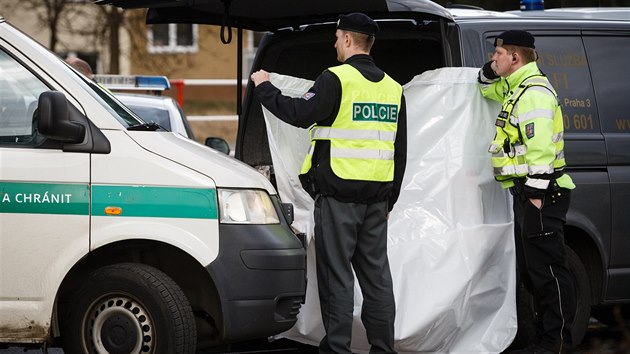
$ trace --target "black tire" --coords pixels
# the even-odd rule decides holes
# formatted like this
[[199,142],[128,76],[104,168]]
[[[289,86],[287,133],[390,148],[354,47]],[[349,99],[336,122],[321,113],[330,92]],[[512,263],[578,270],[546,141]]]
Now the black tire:
[[173,280],[160,270],[143,264],[122,263],[101,268],[93,272],[75,294],[72,300],[65,308],[66,315],[62,323],[63,350],[66,354],[103,353],[119,354],[140,353],[168,353],[179,354],[194,353],[196,349],[196,331],[194,318],[191,307],[183,291]]
[[583,339],[587,329],[591,315],[591,288],[589,278],[585,268],[577,254],[571,249],[566,246],[568,264],[575,288],[576,309],[572,330],[573,345],[576,346],[580,344]]
[[[589,323],[591,308],[591,291],[589,279],[584,266],[578,256],[572,249],[565,247],[567,255],[567,259],[569,270],[574,284],[575,292],[576,308],[572,330],[573,345],[576,346],[582,341]],[[535,335],[533,298],[523,284],[517,284],[516,295],[516,304],[517,310],[518,328],[516,336],[509,349],[513,349],[525,347],[534,340]]]

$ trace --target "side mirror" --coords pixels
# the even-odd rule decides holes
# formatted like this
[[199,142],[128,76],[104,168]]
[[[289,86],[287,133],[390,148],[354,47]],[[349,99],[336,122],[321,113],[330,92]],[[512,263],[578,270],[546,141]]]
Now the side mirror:
[[72,143],[79,143],[84,140],[86,132],[85,126],[75,121],[71,121],[68,106],[69,104],[63,93],[56,91],[48,91],[41,94],[38,101],[38,107],[35,114],[37,121],[37,125],[39,133],[46,137],[63,142]]
[[229,155],[230,151],[230,149],[229,145],[226,140],[216,137],[208,137],[205,141],[205,145],[211,148],[226,154]]

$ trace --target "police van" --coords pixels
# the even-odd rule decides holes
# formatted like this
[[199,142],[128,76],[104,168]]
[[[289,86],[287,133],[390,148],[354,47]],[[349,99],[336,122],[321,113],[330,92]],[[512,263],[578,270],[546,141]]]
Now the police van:
[[18,343],[47,347],[61,343],[65,353],[194,353],[196,349],[276,334],[293,326],[305,295],[305,248],[291,228],[291,205],[282,203],[273,185],[256,170],[239,161],[145,120],[118,102],[109,91],[74,71],[64,61],[0,18],[0,346]]
[[[154,6],[129,0],[103,0],[99,2],[122,7],[148,7],[147,23],[187,22],[220,25],[225,32],[237,28],[269,32],[260,44],[252,68],[313,80],[325,69],[338,64],[333,46],[337,14],[362,11],[378,21],[380,31],[371,53],[378,66],[403,85],[423,72],[444,67],[481,67],[492,56],[494,38],[505,29],[520,29],[529,31],[535,36],[540,66],[558,92],[564,116],[566,169],[577,185],[567,217],[565,240],[578,303],[573,330],[576,343],[583,337],[591,314],[606,323],[613,323],[612,305],[630,303],[630,222],[626,207],[630,201],[630,101],[625,93],[630,92],[630,12],[627,8],[607,9],[567,9],[504,13],[477,10],[447,9],[427,0],[374,0],[357,2],[319,1],[315,7],[307,2],[275,2],[253,11],[256,1],[227,2],[211,0],[198,2],[162,1]],[[263,113],[253,94],[253,86],[250,82],[244,98],[235,156],[251,166],[272,166]],[[520,329],[527,329],[528,296],[519,296],[521,307],[519,314]]]

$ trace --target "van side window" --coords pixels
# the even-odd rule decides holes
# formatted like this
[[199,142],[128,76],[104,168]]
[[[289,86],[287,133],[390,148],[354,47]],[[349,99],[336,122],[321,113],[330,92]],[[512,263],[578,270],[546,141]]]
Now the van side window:
[[579,36],[536,36],[536,48],[539,55],[538,65],[546,75],[558,94],[564,118],[564,127],[566,132],[577,133],[600,133],[599,121],[595,98],[592,86],[587,59]]
[[601,118],[602,130],[609,133],[630,133],[630,37],[614,36],[584,36],[584,42],[592,74],[595,90],[597,94],[599,113]]
[[19,146],[33,146],[38,144],[43,138],[38,136],[34,119],[34,114],[37,107],[39,95],[43,92],[50,89],[40,81],[40,80],[27,70],[18,62],[4,51],[0,50],[0,146],[8,145]]
[[[540,35],[532,31],[535,38],[536,49],[539,56],[537,63],[540,69],[548,78],[558,95],[564,118],[564,124],[565,132],[574,133],[600,133],[599,121],[594,92],[590,83],[591,77],[585,52],[579,36],[554,36]],[[494,50],[494,36],[487,38],[485,44],[486,52],[490,58]]]

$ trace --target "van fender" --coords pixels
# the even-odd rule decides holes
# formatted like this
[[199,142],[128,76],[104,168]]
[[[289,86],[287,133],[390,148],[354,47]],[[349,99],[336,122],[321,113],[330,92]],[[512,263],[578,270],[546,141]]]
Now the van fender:
[[171,218],[123,217],[101,216],[94,216],[92,222],[92,238],[90,247],[91,251],[112,243],[129,240],[147,240],[163,242],[178,248],[190,255],[204,267],[211,263],[219,254],[219,228],[217,219]]
[[[581,230],[595,246],[596,258],[591,258],[591,262],[594,262],[598,258],[601,263],[601,270],[600,274],[592,274],[601,278],[601,289],[591,289],[601,296],[602,296],[602,290],[607,288],[607,271],[609,260],[607,256],[606,248],[603,242],[602,235],[588,217],[578,211],[570,209],[569,210],[566,217],[565,234],[565,243],[571,245],[572,243],[570,236],[566,232],[567,227],[575,228]],[[584,259],[585,255],[581,253],[576,244],[573,244],[574,250],[583,263],[583,265],[589,269],[589,265],[584,263],[584,261],[589,259]],[[597,296],[594,292],[593,296]]]
[[608,259],[605,258],[604,246],[603,244],[602,237],[600,233],[587,216],[577,211],[570,209],[569,210],[566,217],[566,226],[573,227],[584,231],[589,237],[592,242],[596,245],[599,256],[600,255],[602,263],[605,268],[608,263]]

